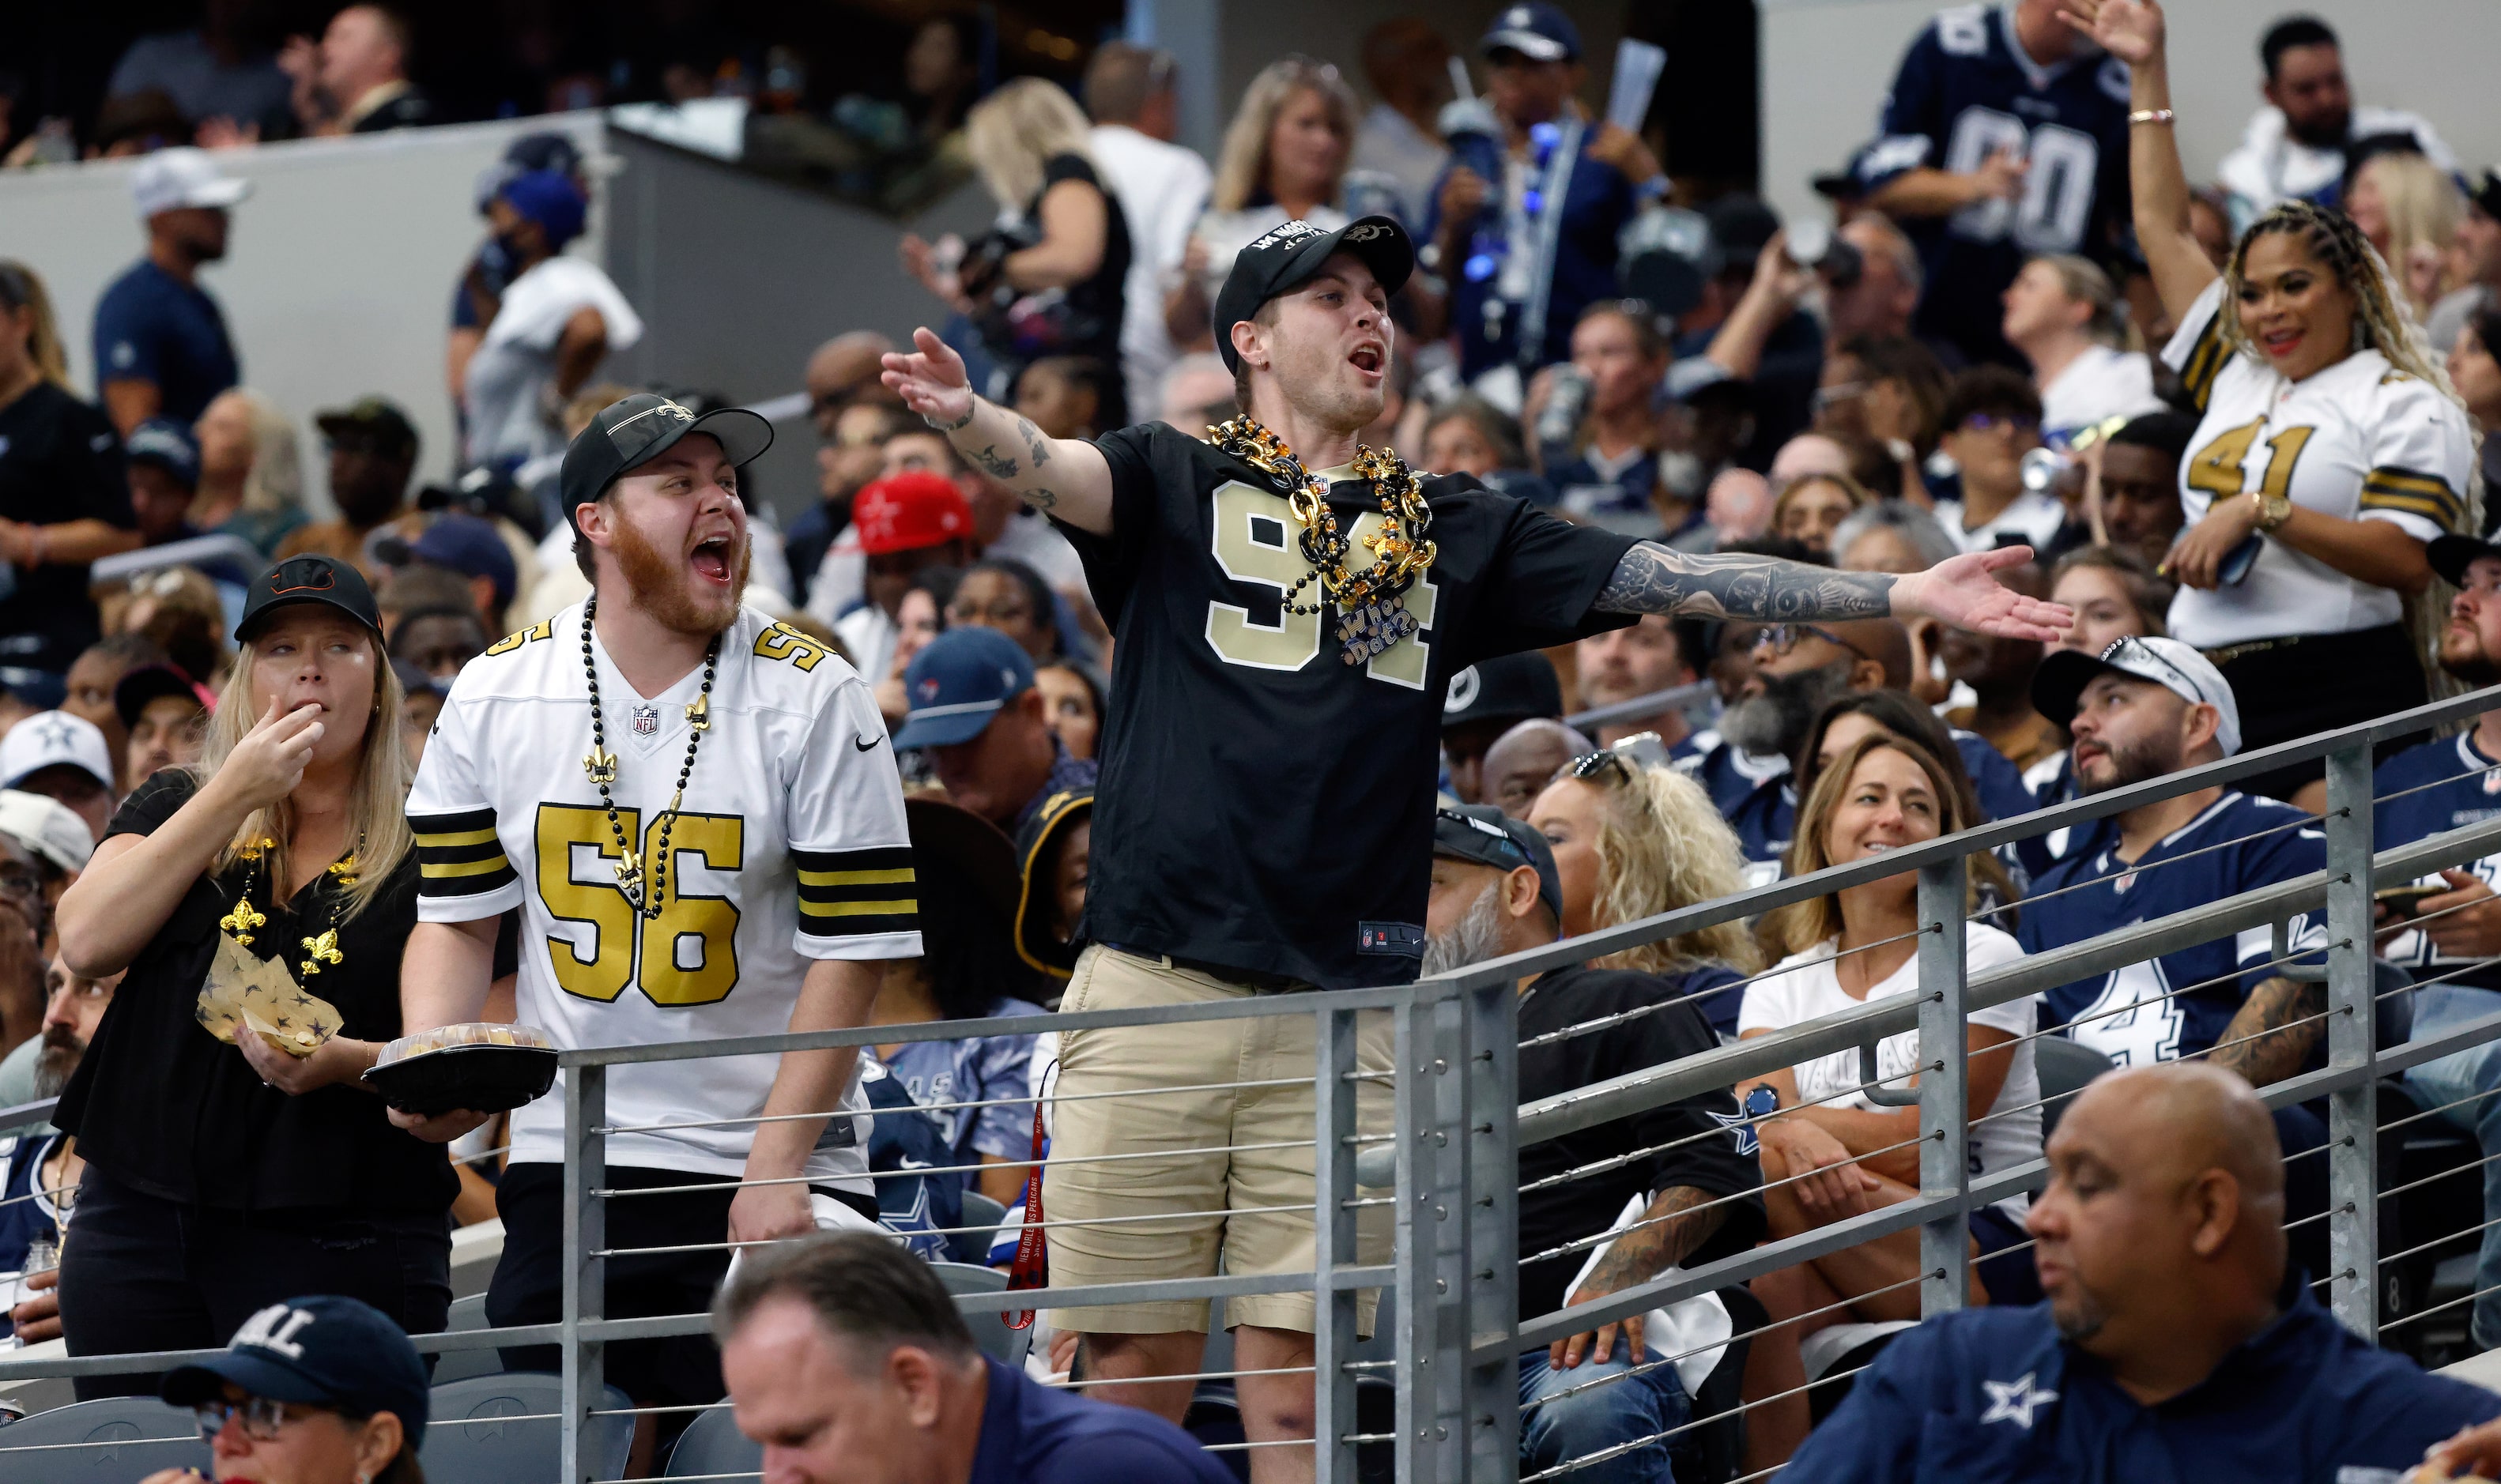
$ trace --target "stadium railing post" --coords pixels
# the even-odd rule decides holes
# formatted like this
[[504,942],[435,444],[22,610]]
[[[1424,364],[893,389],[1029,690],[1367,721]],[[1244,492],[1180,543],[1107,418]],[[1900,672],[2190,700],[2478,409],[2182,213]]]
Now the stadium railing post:
[[1354,1484],[1356,1445],[1347,1440],[1356,1434],[1356,1376],[1348,1369],[1356,1339],[1356,1290],[1333,1285],[1335,1270],[1358,1263],[1357,1209],[1349,1204],[1357,1198],[1358,1084],[1350,1075],[1358,1070],[1356,1013],[1324,1007],[1317,1012],[1317,1061],[1316,1221],[1315,1432],[1318,1484]]
[[605,1204],[598,1192],[605,1187],[606,1065],[584,1064],[567,1069],[564,1075],[565,1159],[564,1268],[561,1316],[560,1476],[565,1484],[589,1484],[596,1476],[597,1462],[586,1445],[591,1411],[600,1405],[604,1390],[603,1340],[584,1335],[584,1325],[604,1317]]
[[1966,1148],[1968,1137],[1965,916],[1967,909],[1967,862],[1959,854],[1918,870],[1917,905],[1921,935],[1917,949],[1919,1003],[1917,1007],[1920,1181],[1923,1196],[1951,1202],[1920,1227],[1922,1317],[1964,1307],[1970,1280],[1965,1203],[1969,1176]]
[[[1517,1321],[1517,991],[1505,979],[1467,992],[1461,1003],[1468,1029],[1465,1079],[1466,1200],[1469,1227],[1461,1334],[1466,1345],[1452,1359],[1460,1365],[1483,1338],[1515,1335]],[[1515,1343],[1467,1370],[1463,1398],[1471,1484],[1513,1484],[1517,1472],[1518,1375]]]
[[2378,1329],[2378,1164],[2376,983],[2373,966],[2373,755],[2367,738],[2326,755],[2326,815],[2327,1037],[2330,1070],[2352,1072],[2350,1084],[2329,1093],[2328,1148],[2331,1305],[2341,1323],[2364,1340],[2376,1340]]
[[1472,1480],[1467,1365],[1468,1270],[1474,1235],[1465,1130],[1467,1126],[1468,1022],[1466,1002],[1456,995],[1440,994],[1427,1006],[1436,1032],[1433,1065],[1433,1126],[1423,1147],[1432,1161],[1436,1241],[1434,1267],[1418,1297],[1430,1303],[1435,1318],[1428,1376],[1435,1399],[1435,1432],[1446,1464],[1444,1477],[1453,1481]]
[[1395,1007],[1394,1082],[1397,1186],[1394,1258],[1396,1312],[1395,1356],[1399,1383],[1396,1400],[1397,1477],[1403,1480],[1443,1480],[1438,1390],[1431,1364],[1439,1328],[1433,1283],[1439,1256],[1438,1225],[1450,1214],[1438,1178],[1440,1164],[1431,1145],[1437,1100],[1433,1071],[1440,1049],[1431,1004],[1413,992]]

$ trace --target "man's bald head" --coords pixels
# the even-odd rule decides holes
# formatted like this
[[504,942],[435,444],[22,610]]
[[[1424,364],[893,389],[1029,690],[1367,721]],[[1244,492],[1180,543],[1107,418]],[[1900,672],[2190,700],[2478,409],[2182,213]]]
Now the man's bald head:
[[1586,736],[1551,718],[1530,718],[1509,729],[1488,747],[1482,764],[1483,801],[1496,806],[1513,818],[1526,819],[1537,795],[1555,773],[1573,759],[1597,749]]
[[1913,652],[1906,627],[1896,619],[1885,617],[1846,621],[1827,625],[1862,656],[1881,667],[1884,675],[1880,686],[1866,688],[1908,689],[1913,679]]
[[2174,1062],[2112,1072],[2090,1083],[2067,1109],[2047,1148],[2051,1183],[2034,1202],[2026,1225],[2035,1238],[2041,1281],[2062,1333],[2111,1365],[2130,1390],[2171,1388],[2184,1355],[2209,1357],[2208,1365],[2273,1316],[2284,1270],[2283,1153],[2271,1116],[2254,1090],[2237,1074],[2203,1063]]

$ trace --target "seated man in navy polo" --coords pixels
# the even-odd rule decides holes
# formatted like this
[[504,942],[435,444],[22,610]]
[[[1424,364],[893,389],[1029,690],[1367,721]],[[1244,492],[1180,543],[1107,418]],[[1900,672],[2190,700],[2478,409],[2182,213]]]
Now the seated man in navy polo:
[[[2501,852],[2421,879],[2428,895],[2405,907],[2381,907],[2382,925],[2398,931],[2382,940],[2380,952],[2428,982],[2414,991],[2414,1033],[2430,1036],[2501,1009]],[[2389,758],[2375,771],[2375,846],[2383,850],[2501,816],[2501,710],[2492,710],[2463,734],[2423,743]],[[2443,537],[2427,552],[2433,569],[2459,589],[2438,646],[2440,667],[2470,688],[2501,684],[2501,547],[2470,538]],[[2486,1217],[2501,1215],[2501,1103],[2487,1094],[2501,1086],[2501,1047],[2483,1044],[2409,1070],[2404,1077],[2426,1106],[2446,1106],[2446,1116],[2477,1135],[2487,1158],[2483,1168]],[[2470,1330],[2484,1349],[2501,1343],[2501,1294],[2488,1291],[2501,1280],[2501,1227],[2484,1228]]]
[[1094,787],[1098,764],[1070,756],[1050,728],[1031,660],[1017,643],[997,630],[966,624],[938,635],[913,658],[905,673],[908,719],[892,741],[897,751],[924,749],[950,801],[1015,835],[1045,800],[1065,790]]
[[715,1308],[715,1331],[738,1428],[764,1448],[764,1476],[791,1484],[904,1479],[950,1484],[1227,1484],[1232,1476],[1181,1429],[1147,1411],[1089,1400],[1076,1392],[1047,1388],[982,1353],[952,1301],[928,1267],[881,1235],[848,1233],[808,1237],[749,1255]]
[[1786,1484],[2037,1479],[2102,1481],[2245,1479],[2391,1480],[2462,1426],[2501,1414],[2501,1397],[2433,1375],[2346,1331],[2286,1264],[2282,1150],[2264,1106],[2244,1079],[2212,1066],[2175,1063],[2110,1073],[2080,1094],[2047,1146],[2051,1180],[2027,1216],[2047,1303],[2024,1308],[1985,1307],[1940,1315],[1906,1333],[1882,1354],[1782,1473]]

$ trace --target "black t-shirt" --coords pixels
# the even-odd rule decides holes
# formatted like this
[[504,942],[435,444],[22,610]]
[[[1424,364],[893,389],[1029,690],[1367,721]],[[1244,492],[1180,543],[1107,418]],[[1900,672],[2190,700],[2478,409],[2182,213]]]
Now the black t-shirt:
[[[1305,617],[1281,613],[1281,594],[1309,572],[1286,503],[1269,477],[1165,424],[1123,428],[1098,441],[1112,471],[1115,532],[1103,539],[1065,526],[1118,644],[1104,733],[1084,931],[1085,939],[1341,988],[1409,982],[1418,970],[1428,891],[1439,726],[1450,676],[1486,657],[1559,643],[1632,621],[1589,608],[1633,539],[1567,523],[1458,476],[1425,480],[1438,559],[1406,599],[1422,629],[1360,669],[1341,662],[1334,610]],[[1360,561],[1381,514],[1369,483],[1348,479],[1333,484],[1330,502]]]
[[1116,426],[1128,421],[1120,376],[1122,324],[1126,307],[1126,280],[1133,255],[1124,210],[1085,158],[1075,154],[1059,154],[1045,161],[1045,188],[1028,206],[1026,214],[1039,229],[1041,198],[1053,186],[1067,181],[1080,181],[1095,188],[1104,198],[1107,221],[1102,260],[1093,275],[1063,289],[1069,325],[1079,337],[1070,344],[1038,352],[1090,356],[1100,360],[1115,373],[1104,388],[1114,405],[1099,410],[1104,419],[1098,426]]
[[[134,528],[120,443],[109,419],[98,410],[50,382],[42,382],[0,409],[0,518],[43,526],[94,517],[124,529]],[[0,601],[0,663],[65,673],[80,651],[98,638],[98,614],[88,596],[88,567],[50,564],[15,573],[15,592]]]
[[[335,1084],[294,1098],[265,1086],[238,1049],[215,1039],[193,1016],[224,917],[249,877],[237,871],[195,880],[172,915],[132,964],[62,1097],[53,1122],[78,1137],[81,1155],[125,1183],[165,1200],[248,1210],[447,1210],[457,1184],[445,1151],[389,1125],[383,1100],[352,1085]],[[417,868],[412,851],[363,909],[339,928],[342,962],[304,983],[307,990],[338,1008],[348,1037],[383,1042],[400,1034],[399,972],[402,949],[415,924]],[[273,905],[264,879],[253,898],[269,919],[246,951],[264,956],[328,926],[331,885],[324,874],[288,906]],[[170,770],[153,775],[123,803],[106,836],[151,834],[192,797],[197,786],[186,772]]]
[[[1760,1168],[1752,1130],[1737,1127],[1740,1110],[1728,1089],[1700,1095],[1520,1149],[1517,1173],[1521,1186],[1592,1163],[1672,1144],[1625,1165],[1519,1196],[1517,1208],[1520,1258],[1611,1229],[1629,1202],[1673,1186],[1690,1186],[1716,1197],[1750,1194],[1725,1205],[1721,1224],[1680,1265],[1687,1269],[1751,1248],[1764,1232]],[[1520,1051],[1517,1094],[1523,1105],[1713,1049],[1718,1042],[1694,1004],[1678,1003],[1605,1029]],[[1520,1040],[1686,995],[1681,979],[1582,966],[1551,973],[1532,983],[1517,1009]],[[1520,1267],[1517,1314],[1523,1323],[1563,1307],[1569,1284],[1588,1259],[1586,1249]]]

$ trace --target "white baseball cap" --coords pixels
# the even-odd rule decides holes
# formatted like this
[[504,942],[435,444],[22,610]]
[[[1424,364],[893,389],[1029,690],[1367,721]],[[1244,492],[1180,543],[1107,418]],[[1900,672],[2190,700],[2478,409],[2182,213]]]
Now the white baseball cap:
[[2240,751],[2242,738],[2236,699],[2230,685],[2197,648],[2171,637],[2130,637],[2113,642],[2098,657],[2077,650],[2057,650],[2046,655],[2037,669],[2031,689],[2035,709],[2045,717],[2064,727],[2073,720],[2082,693],[2096,676],[2115,672],[2159,684],[2192,705],[2212,705],[2218,711],[2217,742],[2224,757]]
[[27,849],[68,872],[83,871],[95,844],[89,827],[78,814],[51,798],[19,790],[0,790],[0,835],[11,837]]
[[11,727],[0,742],[0,790],[13,790],[35,772],[56,765],[71,765],[89,773],[107,791],[113,789],[115,773],[106,737],[94,723],[65,711],[51,709],[26,717]]
[[158,213],[183,208],[228,208],[240,202],[251,192],[250,182],[226,177],[206,150],[188,146],[159,149],[142,157],[132,177],[132,194],[138,214],[143,220]]

